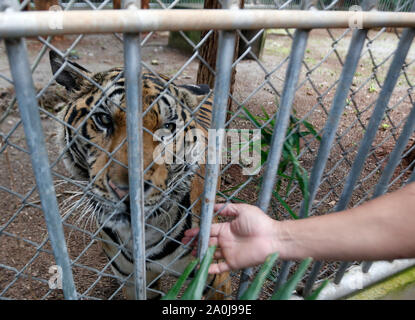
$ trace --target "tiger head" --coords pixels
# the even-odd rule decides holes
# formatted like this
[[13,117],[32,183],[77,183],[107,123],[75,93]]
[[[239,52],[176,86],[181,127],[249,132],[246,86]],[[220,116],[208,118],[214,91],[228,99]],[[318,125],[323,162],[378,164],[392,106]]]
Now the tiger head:
[[[60,112],[60,118],[63,122],[59,129],[59,143],[64,154],[65,165],[75,179],[88,181],[91,187],[90,191],[94,199],[100,203],[104,213],[116,210],[119,216],[129,216],[129,198],[127,124],[125,82],[122,68],[114,68],[104,72],[92,73],[80,65],[61,58],[58,54],[50,50],[50,63],[56,81],[67,89],[69,96],[67,106]],[[200,127],[209,125],[208,117],[200,118],[199,122],[195,121],[193,113],[200,103],[208,99],[210,89],[206,86],[184,85],[180,86],[173,83],[166,76],[144,73],[142,79],[143,129],[143,140],[144,195],[146,216],[154,209],[156,215],[160,207],[166,211],[175,203],[179,203],[185,194],[190,192],[192,177],[198,164],[195,154],[196,146],[201,146]],[[179,133],[183,139],[177,139]],[[165,161],[166,158],[174,161]]]

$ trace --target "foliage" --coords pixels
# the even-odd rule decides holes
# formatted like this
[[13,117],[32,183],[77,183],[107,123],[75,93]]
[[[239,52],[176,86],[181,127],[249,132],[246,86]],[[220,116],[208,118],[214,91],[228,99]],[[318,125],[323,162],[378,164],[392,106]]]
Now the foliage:
[[[275,189],[273,191],[273,195],[277,200],[287,211],[294,219],[298,219],[298,217],[284,199],[288,196],[293,183],[297,183],[301,191],[305,203],[308,204],[309,194],[308,188],[309,180],[307,171],[302,166],[298,159],[301,151],[301,140],[308,136],[314,136],[319,142],[321,138],[312,124],[304,120],[297,118],[295,110],[291,116],[282,151],[282,154],[277,173],[277,180]],[[271,143],[276,119],[274,116],[272,119],[263,107],[262,110],[263,116],[254,116],[247,108],[243,107],[247,118],[261,130],[261,150],[254,151],[261,153],[261,166],[265,163],[268,158]],[[285,192],[283,197],[279,195],[284,181],[286,181]],[[221,192],[225,193],[238,189],[240,185],[228,189]]]
[[[208,275],[208,270],[213,258],[213,255],[216,248],[215,246],[210,246],[194,278],[189,285],[180,300],[200,300],[205,286]],[[257,300],[264,283],[271,271],[278,257],[278,253],[275,253],[268,256],[252,283],[242,295],[240,300]],[[301,280],[312,260],[310,257],[302,261],[298,269],[286,283],[282,285],[280,289],[275,292],[271,298],[271,300],[289,300],[297,285]],[[173,300],[178,299],[178,294],[183,285],[190,274],[199,261],[196,259],[191,262],[172,288],[161,300]],[[306,297],[307,300],[313,300],[317,299],[318,295],[327,283],[326,280],[319,288]]]
[[[195,276],[189,285],[181,298],[183,300],[199,300],[202,298],[203,290],[205,286],[208,275],[208,270],[211,263],[213,259],[213,255],[217,246],[210,246]],[[172,300],[176,299],[179,292],[185,282],[198,263],[198,259],[190,262],[183,273],[179,278],[174,286],[170,290],[161,300]]]

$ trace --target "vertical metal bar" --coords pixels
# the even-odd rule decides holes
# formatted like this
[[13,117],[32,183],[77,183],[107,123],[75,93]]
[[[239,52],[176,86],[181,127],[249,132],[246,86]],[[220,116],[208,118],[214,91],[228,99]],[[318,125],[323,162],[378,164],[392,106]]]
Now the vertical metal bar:
[[227,103],[230,85],[230,80],[235,42],[235,32],[220,31],[219,38],[217,68],[217,75],[215,81],[215,94],[213,106],[211,130],[214,130],[214,134],[210,134],[210,138],[214,138],[214,141],[209,140],[209,144],[212,144],[213,149],[209,149],[215,151],[214,159],[214,163],[206,163],[206,169],[205,182],[202,207],[201,212],[201,219],[199,241],[199,250],[198,254],[200,258],[205,254],[208,247],[210,227],[213,216],[213,208],[215,201],[217,182],[220,166],[220,155],[223,139],[223,132],[226,119]]
[[378,183],[376,186],[374,193],[372,197],[373,199],[383,194],[387,191],[389,182],[392,177],[395,170],[401,161],[401,157],[410,138],[415,130],[415,103],[414,103],[411,110],[406,122],[392,152],[380,178]]
[[[393,150],[380,178],[378,183],[375,188],[374,195],[373,193],[372,199],[379,197],[387,191],[389,182],[392,177],[396,167],[400,164],[401,156],[404,151],[407,144],[415,129],[415,103],[413,106],[405,124]],[[362,270],[364,273],[368,272],[373,262],[365,261],[362,265]]]
[[[257,205],[265,212],[267,211],[274,187],[279,164],[285,139],[297,86],[309,34],[309,30],[298,29],[295,33],[290,54],[290,59],[286,74],[286,78],[282,95],[279,109],[276,115],[276,121],[270,149],[265,169],[263,182],[261,188]],[[274,288],[275,293],[287,279],[292,263],[291,261],[284,261],[282,265]],[[241,283],[239,289],[238,294],[242,294],[246,289],[248,285],[248,281],[247,277],[252,271],[244,270],[241,279]],[[313,0],[304,0],[302,3],[302,10],[316,8],[317,1]]]
[[[279,109],[276,115],[276,121],[268,157],[265,166],[265,171],[257,205],[265,212],[267,211],[275,183],[277,172],[285,139],[294,99],[308,38],[309,30],[296,30],[292,44],[290,58]],[[242,271],[240,283],[238,291],[238,296],[242,295],[249,285],[249,278],[253,272],[251,267]],[[286,279],[291,262],[285,260],[279,275],[276,286],[279,287]]]
[[[335,211],[341,211],[346,209],[351,197],[355,185],[360,175],[368,153],[370,149],[378,128],[383,117],[392,93],[400,74],[403,65],[410,48],[415,35],[415,29],[404,29],[395,54],[376,104],[368,125],[366,132],[364,136],[351,170],[347,178],[345,186],[341,195],[340,199],[335,208]],[[339,283],[343,275],[349,264],[348,262],[343,262],[335,278],[335,283]]]
[[[128,174],[129,176],[129,185],[130,207],[133,245],[135,288],[136,299],[142,300],[146,300],[146,272],[145,249],[145,222],[143,184],[144,186],[143,169],[143,143],[142,139],[143,133],[142,110],[142,89],[140,35],[138,32],[137,34],[124,34],[124,69],[127,109]],[[124,7],[129,6],[128,9],[137,10],[140,6],[128,1],[124,5]]]
[[[310,179],[310,192],[309,199],[307,207],[303,201],[300,213],[300,217],[304,217],[314,201],[330,152],[334,142],[335,136],[339,122],[345,106],[345,102],[354,77],[363,47],[368,31],[367,29],[360,29],[354,31],[352,38],[336,91],[336,93],[331,106],[330,113],[323,131],[323,135],[316,160],[315,160]],[[322,265],[322,261],[316,261],[314,264],[306,283],[303,294],[305,296],[309,295],[311,291]],[[362,5],[364,10],[371,10],[377,7],[377,0],[365,0]]]
[[77,299],[77,294],[73,279],[70,260],[68,254],[61,220],[49,165],[48,157],[38,108],[34,86],[25,43],[22,39],[6,39],[5,43],[20,113],[23,122],[25,135],[30,154],[37,187],[45,218],[48,232],[56,263],[61,267],[63,291],[65,299],[73,300]]
[[279,109],[276,115],[276,121],[274,129],[274,134],[272,138],[271,145],[265,168],[264,178],[259,195],[259,199],[257,204],[263,211],[267,211],[276,179],[276,175],[285,139],[290,117],[292,110],[292,105],[297,87],[297,85],[308,37],[309,30],[296,30],[292,46],[289,65],[288,65],[284,87]]
[[[354,77],[366,37],[368,29],[356,30],[353,35],[350,44],[349,49],[342,71],[327,121],[323,130],[323,134],[318,153],[312,169],[310,178],[309,199],[307,204],[303,201],[300,213],[300,217],[304,217],[308,215],[308,211],[314,200],[321,181],[322,176],[332,147],[334,143],[335,136],[340,119],[343,113],[346,102],[345,102]],[[316,279],[319,271],[322,265],[322,261],[316,261],[308,278],[304,290],[304,297],[309,294]]]
[[[259,206],[261,207],[266,204],[263,202],[267,200],[266,210],[267,210],[274,185],[277,171],[290,116],[293,102],[296,90],[301,67],[304,56],[309,34],[309,30],[297,30],[295,36],[293,43],[290,60],[290,65],[293,65],[287,69],[287,76],[284,91],[282,96],[280,109],[277,115],[276,125],[274,129],[274,133],[276,132],[277,136],[276,140],[280,140],[278,147],[275,145],[279,150],[274,153],[278,153],[278,163],[274,158],[270,150],[270,162],[275,162],[269,169],[267,168],[264,176],[269,177],[273,175],[273,185],[264,185],[263,189],[261,189]],[[288,261],[284,261],[278,276],[274,289],[274,293],[286,282],[292,262]],[[277,124],[281,117],[281,124]]]
[[[316,160],[315,159],[310,178],[309,199],[308,203],[302,202],[300,213],[300,217],[305,217],[307,214],[307,210],[312,204],[315,198],[331,148],[332,147],[339,122],[346,104],[346,99],[353,80],[368,31],[367,29],[359,29],[354,31],[349,47],[348,53],[345,61],[333,101],[331,105],[330,113],[323,130],[323,135]],[[377,0],[366,0],[361,4],[364,10],[368,11],[376,8]]]
[[349,48],[348,54],[344,65],[342,71],[327,121],[323,130],[323,134],[319,149],[318,154],[313,166],[310,178],[309,199],[308,203],[302,202],[300,213],[300,217],[304,217],[308,215],[308,210],[314,201],[329,154],[334,142],[336,131],[345,107],[347,98],[360,57],[368,30],[356,30],[353,35]]
[[405,29],[400,40],[397,51],[395,55],[389,70],[384,84],[371,117],[357,155],[353,164],[351,171],[348,176],[345,186],[335,210],[338,211],[344,210],[347,206],[351,197],[355,185],[360,174],[378,128],[382,120],[392,93],[400,74],[401,69],[411,45],[415,33],[415,29]]
[[[201,259],[207,251],[209,242],[210,230],[212,220],[216,194],[217,182],[219,174],[224,128],[226,120],[227,104],[230,86],[232,65],[234,56],[236,33],[233,31],[219,31],[219,40],[216,67],[217,72],[215,80],[213,109],[212,116],[211,128],[214,134],[210,134],[209,141],[208,156],[208,160],[206,164],[206,169],[204,191],[202,199],[200,229],[198,249],[198,257]],[[226,0],[222,7],[229,9],[231,4],[231,0]],[[214,141],[210,140],[214,137]]]

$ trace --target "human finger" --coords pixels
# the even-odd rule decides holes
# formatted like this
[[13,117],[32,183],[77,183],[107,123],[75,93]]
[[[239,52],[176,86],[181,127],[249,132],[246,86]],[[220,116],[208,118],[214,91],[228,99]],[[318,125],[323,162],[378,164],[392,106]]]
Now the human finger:
[[211,237],[218,237],[229,224],[229,222],[225,222],[221,223],[216,223],[211,225],[210,236]]
[[231,203],[216,203],[214,206],[214,210],[216,213],[217,211],[219,215],[224,216],[238,216],[238,205]]
[[208,271],[209,274],[218,274],[224,272],[232,270],[226,262],[218,262],[220,263],[211,264]]
[[185,234],[184,232],[185,237],[189,237],[190,238],[195,236],[199,234],[200,228],[191,228],[193,229],[189,229],[185,231]]

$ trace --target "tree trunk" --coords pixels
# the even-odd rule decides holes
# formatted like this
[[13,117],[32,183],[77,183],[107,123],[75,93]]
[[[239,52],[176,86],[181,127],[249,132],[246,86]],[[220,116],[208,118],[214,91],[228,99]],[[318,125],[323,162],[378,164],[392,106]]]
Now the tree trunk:
[[344,8],[345,0],[339,0],[339,1],[336,6],[338,9],[343,9]]
[[57,0],[34,0],[35,8],[37,10],[49,10],[49,8],[55,5],[59,6],[59,1]]
[[[218,44],[218,31],[214,31],[212,35],[204,42],[200,49],[200,56],[205,60],[212,70],[215,70],[216,66],[216,60]],[[204,63],[200,61],[197,76],[197,84],[207,84],[210,88],[214,88],[214,82],[215,78],[213,74],[209,69]],[[218,0],[204,0],[204,9],[220,9],[221,6]],[[205,37],[209,31],[208,30],[201,32],[201,40]]]
[[141,8],[144,9],[149,9],[149,4],[150,0],[141,0]]
[[[205,60],[212,70],[216,70],[216,65],[218,42],[218,31],[214,31],[212,35],[205,42],[200,49],[200,56]],[[214,75],[204,63],[199,62],[199,66],[197,76],[197,84],[207,84],[210,88],[214,88],[215,79]],[[218,0],[204,0],[204,9],[220,9],[221,6]],[[231,76],[230,93],[232,95],[234,87],[236,72],[236,68],[233,68]],[[239,46],[239,37],[237,34],[236,39],[234,57],[234,61],[237,59]],[[230,97],[228,100],[228,110],[231,110],[232,101]],[[205,37],[208,31],[203,31],[201,35],[201,40]],[[242,9],[244,5],[244,0],[240,0],[240,8]],[[228,113],[227,120],[229,120],[230,116]]]
[[113,9],[121,9],[121,0],[113,0]]

